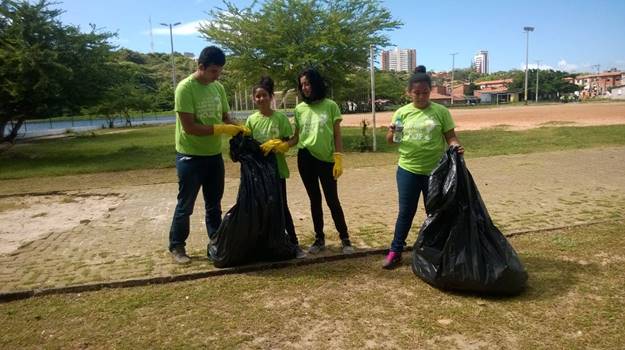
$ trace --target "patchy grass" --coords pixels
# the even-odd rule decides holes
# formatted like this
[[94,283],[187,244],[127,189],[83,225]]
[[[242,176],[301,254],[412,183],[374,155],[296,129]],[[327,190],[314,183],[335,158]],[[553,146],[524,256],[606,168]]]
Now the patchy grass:
[[[0,154],[0,179],[12,179],[145,169],[156,169],[174,166],[174,125],[142,127],[132,129],[96,131],[58,139],[42,139],[23,144],[19,144]],[[521,131],[510,131],[500,128],[460,132],[459,137],[467,150],[466,157],[477,157],[586,148],[604,146],[625,145],[625,125],[578,127],[546,127]],[[386,144],[384,137],[385,131],[380,127],[377,133],[379,153],[363,153],[363,163],[372,165],[393,163],[396,158],[397,146]],[[360,164],[357,148],[362,136],[360,128],[343,128],[343,140],[346,150],[353,153],[349,156],[356,159],[355,164]],[[224,154],[227,154],[228,143],[224,142]],[[296,150],[289,151],[289,157],[295,156]],[[393,152],[393,157],[388,157],[385,152]]]
[[0,342],[2,348],[317,348],[335,349],[356,348],[535,349],[618,349],[625,343],[624,326],[625,292],[621,278],[625,272],[625,235],[625,223],[621,222],[519,236],[511,239],[529,272],[529,287],[522,295],[510,298],[498,298],[442,292],[429,286],[414,276],[407,262],[397,270],[385,271],[380,268],[381,257],[369,257],[324,264],[218,277],[189,282],[76,294],[39,297],[0,305],[0,321],[3,326]]

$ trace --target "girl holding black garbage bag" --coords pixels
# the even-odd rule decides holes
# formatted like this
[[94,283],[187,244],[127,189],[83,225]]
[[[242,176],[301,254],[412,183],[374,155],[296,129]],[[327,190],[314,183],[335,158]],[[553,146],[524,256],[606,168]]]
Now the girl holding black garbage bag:
[[430,101],[431,79],[424,66],[417,66],[409,82],[406,92],[413,102],[398,109],[393,116],[392,123],[389,128],[386,137],[388,144],[399,143],[399,158],[396,176],[399,199],[399,211],[395,227],[394,236],[389,252],[383,264],[383,268],[392,269],[400,264],[406,238],[409,232],[417,209],[420,193],[424,195],[424,203],[427,197],[429,174],[435,167],[448,146],[458,147],[458,153],[462,154],[464,150],[457,138],[454,130],[455,124],[447,108],[439,104]]
[[342,250],[344,254],[354,253],[354,249],[351,244],[343,211],[338,197],[337,180],[343,171],[342,161],[343,157],[340,123],[342,119],[338,105],[330,99],[326,98],[326,87],[324,79],[316,69],[310,68],[301,72],[298,76],[298,90],[304,102],[297,105],[294,112],[295,122],[295,134],[293,139],[297,141],[298,153],[298,169],[310,200],[311,211],[315,234],[315,240],[309,249],[309,253],[314,254],[325,249],[325,240],[321,193],[319,183],[323,189],[325,199],[330,211],[341,241]]
[[271,103],[274,93],[274,83],[271,78],[266,76],[261,78],[259,83],[253,88],[253,99],[259,110],[247,118],[246,125],[251,131],[251,136],[256,140],[262,143],[261,148],[266,155],[273,151],[275,153],[280,180],[284,207],[285,227],[290,240],[296,247],[296,258],[302,258],[306,257],[305,253],[299,246],[292,218],[287,204],[286,185],[286,180],[289,176],[289,171],[284,155],[296,141],[288,142],[293,134],[292,128],[286,115],[271,108]]

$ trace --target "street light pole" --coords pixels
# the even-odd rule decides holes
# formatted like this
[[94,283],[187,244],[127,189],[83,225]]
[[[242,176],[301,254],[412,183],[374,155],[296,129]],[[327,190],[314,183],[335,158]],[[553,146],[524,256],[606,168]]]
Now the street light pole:
[[536,87],[535,98],[535,102],[538,103],[538,97],[539,79],[539,74],[540,60],[536,60],[537,64],[536,79]]
[[524,26],[524,31],[526,34],[526,58],[525,63],[526,61],[525,74],[525,84],[524,82],[525,91],[524,89],[525,105],[529,104],[528,103],[528,57],[529,37],[529,32],[530,32],[534,31],[534,27],[532,27],[526,26],[525,28]]
[[454,102],[453,89],[454,76],[455,64],[455,55],[457,55],[459,53],[457,52],[449,54],[452,56],[452,66],[451,77],[451,81],[450,85],[451,89],[450,96],[451,94],[451,100],[450,102],[452,106]]
[[172,28],[182,23],[178,22],[171,24],[172,23],[166,24],[168,23],[159,23],[165,27],[169,27],[170,36],[171,54],[172,74],[172,76],[173,88],[175,92],[176,86],[175,63],[174,53],[173,40],[173,33]]
[[375,152],[377,147],[376,134],[376,121],[375,98],[375,78],[374,55],[374,46],[372,43],[370,46],[370,64],[371,86],[371,95],[372,117],[373,126],[372,133],[372,143],[373,151]]

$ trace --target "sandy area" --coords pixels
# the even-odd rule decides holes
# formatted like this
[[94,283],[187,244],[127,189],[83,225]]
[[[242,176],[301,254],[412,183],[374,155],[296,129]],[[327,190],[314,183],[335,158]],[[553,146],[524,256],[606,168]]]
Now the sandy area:
[[[145,271],[138,269],[126,274],[161,274],[169,271],[170,265],[159,265],[164,258],[169,261],[164,248],[175,200],[176,180],[174,168],[117,173],[114,182],[108,174],[93,174],[36,180],[14,180],[0,181],[0,223],[0,255],[9,259],[23,255],[25,260],[14,267],[24,266],[30,254],[47,254],[55,248],[55,258],[64,261],[68,259],[63,249],[71,249],[81,262],[113,264],[126,258],[145,259]],[[491,213],[504,230],[510,231],[541,228],[616,217],[625,197],[623,177],[611,183],[604,180],[623,173],[623,167],[614,168],[611,164],[623,164],[622,147],[607,151],[595,150],[571,151],[565,154],[555,153],[486,158],[468,161],[487,203],[492,203]],[[355,244],[362,247],[381,247],[387,245],[397,211],[393,163],[389,154],[350,154],[346,160],[346,174],[341,178],[340,193],[349,228],[353,231]],[[549,124],[571,123],[575,125],[625,124],[625,103],[606,103],[508,107],[485,109],[454,109],[452,113],[460,129],[475,129],[506,125],[516,128],[529,128]],[[292,177],[288,182],[289,202],[298,232],[304,245],[312,240],[308,200],[295,167],[291,163]],[[191,250],[202,251],[207,245],[201,216],[203,202],[199,199],[192,220],[193,233],[189,240]],[[226,188],[223,203],[224,212],[234,204],[238,187],[238,169],[231,163],[227,170]],[[326,223],[329,243],[336,240],[334,229],[326,208]],[[345,125],[357,124],[362,116],[345,115]],[[385,117],[387,125],[391,114],[377,114],[381,124]],[[52,192],[48,195],[18,195],[21,193]],[[6,273],[12,281],[15,271],[7,266]],[[92,279],[90,270],[84,270],[85,280]],[[355,169],[350,163],[369,164]],[[416,222],[422,220],[422,208],[417,216]],[[32,278],[35,283],[41,275],[34,274]],[[558,164],[559,169],[552,169],[553,164]],[[35,260],[32,269],[38,268]]]
[[14,198],[4,203],[5,210],[0,210],[0,221],[3,225],[0,229],[0,254],[7,254],[32,241],[45,237],[53,232],[66,231],[80,225],[84,225],[101,218],[111,211],[113,211],[121,200],[116,196],[93,195],[89,196],[81,195],[77,196],[70,193],[66,195],[27,196]]
[[[487,108],[457,108],[451,109],[451,113],[457,126],[456,130],[474,130],[498,126],[506,126],[510,129],[515,130],[532,128],[547,125],[569,125],[579,126],[625,124],[625,103],[616,103],[558,104],[531,106],[511,106]],[[357,126],[363,118],[371,122],[372,118],[370,114],[344,114],[342,125],[351,126]],[[377,112],[376,117],[376,126],[386,126],[390,124],[393,112]]]

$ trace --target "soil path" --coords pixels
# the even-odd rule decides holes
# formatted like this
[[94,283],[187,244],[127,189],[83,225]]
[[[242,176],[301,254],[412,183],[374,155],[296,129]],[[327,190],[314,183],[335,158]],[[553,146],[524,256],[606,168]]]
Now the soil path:
[[[202,216],[203,204],[200,198],[196,204],[196,213],[192,218],[188,249],[194,260],[189,266],[175,266],[165,248],[177,190],[175,169],[160,169],[49,178],[0,181],[0,292],[73,285],[136,278],[164,276],[213,269],[205,256],[207,239]],[[466,160],[494,221],[506,233],[549,228],[622,218],[625,212],[625,146],[571,151],[472,159]],[[383,248],[389,245],[397,212],[394,154],[348,154],[345,171],[340,180],[340,196],[354,244],[359,248]],[[460,129],[475,129],[504,125],[515,129],[567,123],[574,125],[625,124],[625,103],[604,103],[470,109],[454,109],[452,113]],[[301,243],[306,247],[313,239],[308,200],[295,166],[291,162],[292,176],[288,183],[289,202]],[[234,204],[239,182],[235,163],[227,165],[225,196],[222,204],[224,212]],[[328,250],[326,254],[338,254],[338,238],[325,207]],[[412,244],[424,216],[421,204],[407,243]],[[357,125],[363,116],[349,115],[345,117],[345,125]],[[391,113],[378,114],[378,125],[389,124]],[[368,166],[354,168],[350,163]]]

